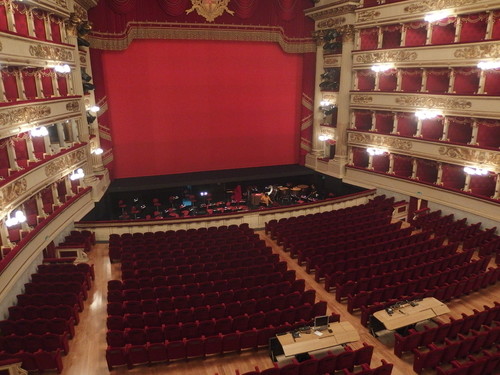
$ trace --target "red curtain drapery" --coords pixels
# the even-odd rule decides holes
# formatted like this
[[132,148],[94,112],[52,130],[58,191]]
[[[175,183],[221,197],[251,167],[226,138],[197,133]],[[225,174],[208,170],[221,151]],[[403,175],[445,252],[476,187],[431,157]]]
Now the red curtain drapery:
[[281,19],[285,21],[289,21],[293,19],[295,15],[295,7],[296,5],[298,0],[276,0],[276,3],[278,7],[278,14]]
[[375,86],[375,73],[371,70],[361,70],[357,71],[357,79],[358,81],[357,86],[358,90],[363,91],[370,91],[374,90]]
[[365,110],[356,110],[354,113],[354,123],[355,127],[357,130],[368,131],[372,126],[372,115],[371,111]]
[[[485,71],[485,76],[484,93],[490,95],[500,95],[500,69],[493,69]],[[499,37],[500,39],[500,35],[499,33]]]
[[59,72],[57,75],[57,79],[59,91],[59,95],[62,96],[67,96],[68,94],[67,76],[64,74],[59,74]]
[[442,137],[443,131],[443,118],[439,117],[438,118],[422,120],[422,128],[421,132],[422,138],[427,139],[438,140]]
[[45,16],[46,18],[45,12],[42,11],[38,9],[33,9],[32,11],[33,17],[34,27],[36,38],[42,40],[47,40],[47,37],[45,27]]
[[32,141],[35,155],[38,159],[42,159],[44,154],[46,151],[45,146],[44,137],[32,137]]
[[385,27],[383,28],[382,41],[382,48],[393,48],[400,47],[401,45],[401,26],[399,25],[394,25],[396,26]]
[[477,144],[482,147],[496,148],[500,148],[500,121],[490,120],[478,120],[478,125]]
[[106,3],[115,13],[120,14],[126,14],[130,12],[135,9],[136,5],[136,0],[107,0]]
[[410,46],[422,46],[426,44],[427,34],[427,22],[416,22],[410,23],[405,25],[406,29],[405,46],[409,47]]
[[379,75],[379,90],[382,91],[395,91],[397,87],[397,73],[396,69],[392,69],[385,72],[380,72]]
[[494,195],[495,191],[495,185],[496,183],[495,179],[495,175],[491,174],[483,176],[475,175],[471,176],[471,178],[469,186],[471,193],[479,195],[490,198]]
[[312,120],[313,122],[313,115],[315,83],[315,74],[314,76],[316,61],[316,56],[314,53],[304,54],[302,73],[302,95],[301,110],[300,131],[300,151],[299,160],[300,164],[304,165],[306,155],[311,151],[313,131]]
[[171,16],[179,16],[185,13],[186,9],[188,9],[189,4],[189,0],[158,0],[158,2],[162,10],[167,14]]
[[479,77],[480,71],[476,68],[455,68],[455,75],[453,91],[458,94],[474,94],[477,92],[479,85]]
[[36,89],[35,74],[36,70],[31,68],[26,68],[21,71],[23,80],[24,88],[25,95],[27,99],[35,99],[37,95]]
[[437,179],[438,170],[436,162],[422,159],[417,159],[417,167],[416,176],[419,181],[430,183],[435,183]]
[[7,13],[6,8],[7,4],[5,3],[0,3],[0,31],[8,31]]
[[378,44],[378,30],[377,26],[372,28],[360,29],[360,50],[365,50],[376,49]]
[[6,97],[7,101],[15,101],[19,100],[19,95],[16,78],[15,72],[14,68],[8,68],[2,70],[2,78]]
[[486,32],[488,17],[488,13],[479,13],[477,14],[465,15],[460,17],[461,23],[460,42],[475,42],[484,40],[486,36]]
[[14,22],[16,30],[16,33],[25,36],[29,36],[28,26],[27,21],[27,15],[28,9],[24,4],[17,2],[13,2]]
[[52,37],[53,42],[62,43],[61,33],[61,29],[63,22],[60,18],[52,15],[50,17],[50,25]]
[[409,114],[401,113],[397,115],[397,133],[403,136],[413,137],[416,133],[417,129],[417,119],[413,114]]
[[251,18],[257,8],[258,3],[257,0],[234,0],[234,3],[236,7],[235,10],[235,14],[239,17],[243,19]]
[[16,136],[11,138],[13,142],[16,158],[17,162],[24,166],[28,165],[27,164],[27,161],[29,158],[26,140],[27,136],[28,137],[27,133],[21,133]]
[[42,94],[44,98],[49,98],[54,95],[54,89],[52,81],[52,76],[56,73],[51,69],[45,69],[40,72],[41,76],[42,90]]
[[393,157],[394,161],[393,168],[393,173],[398,176],[403,177],[409,178],[412,174],[412,158],[408,156],[394,154]]
[[1,142],[0,143],[0,169],[6,169],[10,168],[10,166],[7,148],[7,143],[10,140],[6,139]]
[[449,18],[438,22],[432,25],[432,30],[431,43],[432,45],[441,44],[448,44],[453,43],[455,36],[455,32],[456,28],[454,22],[455,20],[454,16]]
[[448,93],[450,73],[447,68],[437,68],[435,69],[427,69],[427,75],[426,90],[430,93]]
[[392,132],[394,125],[394,116],[392,112],[386,112],[380,111],[376,113],[375,118],[375,127],[378,133],[379,132],[385,134],[389,134]]
[[354,166],[358,167],[367,168],[369,164],[369,155],[366,150],[365,148],[352,147],[353,157],[353,162]]
[[459,118],[452,117],[449,118],[448,135],[448,140],[451,142],[466,144],[471,141],[472,131],[472,119],[468,118]]
[[405,92],[418,92],[421,90],[422,82],[422,69],[401,69],[401,90]]
[[441,181],[444,187],[448,188],[457,189],[463,189],[465,182],[465,174],[462,166],[455,165],[444,163],[442,165],[442,176]]
[[375,171],[386,173],[388,172],[389,168],[390,161],[389,154],[384,154],[382,155],[374,155],[373,158],[372,162],[372,166]]

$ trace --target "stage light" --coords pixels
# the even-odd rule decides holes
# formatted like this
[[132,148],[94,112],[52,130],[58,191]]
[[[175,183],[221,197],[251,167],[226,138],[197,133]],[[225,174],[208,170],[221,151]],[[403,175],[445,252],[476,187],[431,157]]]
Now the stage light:
[[103,153],[104,152],[102,148],[97,148],[93,150],[92,149],[92,153],[96,155],[99,155]]
[[464,172],[469,175],[473,175],[484,176],[489,174],[489,171],[486,169],[479,168],[475,167],[464,167]]
[[442,10],[440,11],[427,14],[424,18],[425,21],[430,23],[438,21],[446,18],[453,15],[453,11],[450,9],[446,10]]
[[392,69],[396,66],[393,64],[387,63],[389,64],[377,64],[372,66],[371,69],[372,71],[377,72],[384,72],[388,70]]
[[209,193],[205,191],[201,191],[203,192],[200,192],[200,196],[207,196],[208,194]]
[[487,70],[500,68],[500,61],[482,61],[477,64],[478,65],[476,66],[482,70]]
[[88,82],[92,80],[92,78],[89,74],[82,70],[81,73],[81,77],[83,81]]
[[43,126],[31,130],[30,133],[32,137],[41,137],[45,136],[49,134],[47,128],[44,126]]
[[441,111],[437,110],[425,109],[421,109],[423,110],[418,110],[415,112],[415,116],[421,120],[428,119],[432,119],[443,115],[443,113]]
[[367,148],[366,150],[368,154],[373,155],[382,155],[389,152],[387,151],[389,150],[377,148]]
[[79,168],[70,175],[70,179],[73,181],[84,177],[85,176],[84,172],[82,168]]

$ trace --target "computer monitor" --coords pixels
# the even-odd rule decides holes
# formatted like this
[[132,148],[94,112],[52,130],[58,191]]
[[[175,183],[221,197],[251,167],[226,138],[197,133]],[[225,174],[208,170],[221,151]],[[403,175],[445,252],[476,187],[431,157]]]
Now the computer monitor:
[[314,318],[314,329],[319,331],[324,330],[328,328],[329,320],[329,316],[325,315],[327,316],[318,316]]

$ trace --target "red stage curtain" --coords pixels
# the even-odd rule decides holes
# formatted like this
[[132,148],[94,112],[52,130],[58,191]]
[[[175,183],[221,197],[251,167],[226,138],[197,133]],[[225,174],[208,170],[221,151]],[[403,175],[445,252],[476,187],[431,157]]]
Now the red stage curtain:
[[68,91],[67,80],[66,74],[57,74],[57,79],[59,91],[59,95],[62,96],[66,96],[68,95]]
[[427,69],[427,75],[426,90],[430,93],[447,93],[449,88],[449,77],[450,73],[447,68],[437,68],[433,69]]
[[14,20],[16,31],[16,33],[25,36],[29,36],[29,34],[27,22],[27,11],[28,11],[27,7],[23,4],[19,2],[13,2]]
[[460,17],[462,24],[459,39],[461,43],[466,42],[476,42],[485,40],[488,17],[488,13],[478,13],[476,14],[464,15]]
[[365,50],[376,49],[378,45],[378,30],[377,26],[372,28],[360,29],[360,50]]
[[382,39],[382,48],[396,48],[401,46],[401,25],[392,25],[390,26],[386,26],[382,27],[383,34]]
[[16,79],[15,72],[15,68],[8,68],[6,69],[2,69],[2,78],[6,97],[7,101],[15,101],[19,100],[19,94]]
[[50,19],[50,24],[52,37],[52,41],[57,43],[61,43],[62,42],[61,33],[61,28],[62,20],[58,17],[51,15],[49,19]]
[[46,151],[45,146],[44,137],[32,137],[32,141],[35,155],[38,159],[42,159],[44,154]]
[[0,3],[0,31],[9,31],[8,28],[7,17],[6,4],[4,3]]
[[422,138],[427,139],[438,140],[442,137],[443,129],[443,118],[439,117],[438,118],[422,120],[422,128],[421,132]]
[[395,91],[397,87],[397,70],[395,69],[390,69],[390,70],[383,72],[379,72],[379,90],[382,91]]
[[492,39],[495,40],[500,39],[500,13],[499,11],[495,11],[497,12],[494,12],[494,21],[492,29]]
[[258,3],[257,0],[234,0],[234,2],[236,6],[235,14],[239,17],[243,19],[251,18],[257,8]]
[[365,148],[352,147],[353,157],[353,162],[354,166],[358,167],[367,168],[369,164],[369,156]]
[[24,93],[25,91],[26,98],[31,100],[36,98],[36,91],[35,74],[36,70],[31,68],[26,68],[21,71],[23,79],[24,89]]
[[393,168],[393,173],[398,176],[407,178],[411,177],[412,173],[412,158],[408,156],[394,154],[393,157],[394,161]]
[[374,155],[373,158],[372,165],[374,170],[379,172],[388,173],[390,161],[388,153],[383,155]]
[[427,34],[427,22],[413,22],[405,25],[406,29],[405,46],[409,47],[412,46],[422,46],[426,44]]
[[49,98],[54,95],[54,88],[52,82],[52,78],[53,74],[55,74],[53,70],[51,69],[45,69],[41,71],[42,93],[44,98]]
[[462,166],[455,165],[444,163],[442,165],[442,176],[441,181],[444,187],[449,188],[455,189],[459,190],[464,188],[465,180],[466,177]]
[[412,137],[416,134],[417,128],[417,119],[414,114],[397,113],[397,131],[400,135],[405,136]]
[[475,175],[471,176],[470,184],[469,186],[471,193],[479,195],[490,198],[494,195],[495,191],[495,185],[496,183],[494,174],[489,174],[491,175],[481,176]]
[[431,45],[444,44],[449,44],[454,42],[456,26],[455,28],[455,17],[449,17],[449,18],[435,22],[432,27],[433,27],[431,39]]
[[295,14],[295,6],[297,2],[297,0],[276,0],[276,1],[278,8],[278,14],[280,18],[286,21],[289,21],[293,19]]
[[359,91],[370,91],[374,90],[375,86],[375,73],[370,69],[366,69],[368,70],[358,70],[357,73],[358,84],[357,86]]
[[479,85],[479,78],[480,70],[476,68],[455,68],[455,73],[454,86],[453,91],[458,94],[462,94],[464,95],[477,93]]
[[376,131],[385,134],[389,134],[393,131],[394,123],[394,117],[392,112],[378,111],[375,115],[375,125]]
[[371,111],[365,110],[355,110],[354,115],[354,123],[355,127],[357,130],[368,131],[371,129],[372,125],[372,115]]
[[484,93],[490,95],[500,95],[500,69],[493,69],[485,71],[485,78]]
[[401,91],[408,92],[420,92],[422,83],[422,69],[401,69]]
[[[119,14],[125,14],[130,12],[135,9],[136,5],[136,0],[106,0],[107,5],[116,13]],[[176,1],[170,1],[166,0],[170,3],[174,3]],[[160,4],[162,3],[160,0]]]
[[[179,16],[184,14],[185,12],[189,7],[189,0],[158,0],[158,2],[160,6],[165,12],[166,13],[171,16]],[[133,1],[135,4],[135,0]],[[128,10],[127,12],[124,13],[128,13]]]
[[496,120],[478,120],[478,125],[477,144],[482,147],[496,148],[500,148],[500,121]]
[[419,181],[430,183],[435,183],[437,179],[438,170],[437,163],[433,161],[425,160],[421,159],[417,159],[417,169],[416,176]]
[[449,119],[448,136],[449,142],[459,143],[466,144],[471,141],[472,131],[472,120],[469,118],[464,118],[452,117]]
[[33,9],[32,14],[33,12],[33,17],[35,34],[37,39],[42,40],[47,40],[47,37],[45,27],[45,13],[42,11],[38,9]]

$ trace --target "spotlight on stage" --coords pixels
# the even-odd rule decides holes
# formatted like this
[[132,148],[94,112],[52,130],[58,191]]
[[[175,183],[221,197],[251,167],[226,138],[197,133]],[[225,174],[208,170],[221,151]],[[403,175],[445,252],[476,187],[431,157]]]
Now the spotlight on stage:
[[201,193],[200,191],[200,196],[205,197],[209,194],[207,193],[209,192],[203,191]]

